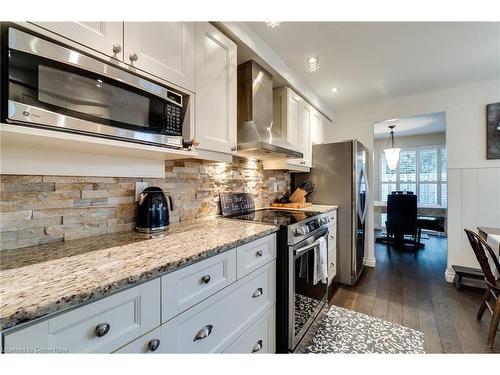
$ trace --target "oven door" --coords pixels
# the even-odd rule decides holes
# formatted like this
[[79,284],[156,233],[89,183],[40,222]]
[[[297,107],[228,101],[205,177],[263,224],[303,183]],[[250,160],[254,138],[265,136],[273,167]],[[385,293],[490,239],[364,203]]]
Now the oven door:
[[[293,351],[301,340],[325,304],[327,299],[327,290],[328,280],[324,284],[322,280],[315,280],[315,269],[316,263],[320,261],[319,249],[320,239],[324,237],[326,248],[326,258],[328,255],[328,231],[326,228],[319,231],[314,235],[289,248],[290,254],[294,256],[290,256],[289,289],[289,315],[289,350]],[[328,258],[326,264],[328,266]]]
[[167,145],[167,135],[181,136],[181,126],[180,119],[172,122],[172,115],[182,114],[182,95],[101,61],[60,45],[10,27],[5,31],[8,33],[7,72],[7,103],[2,106],[7,111],[6,122],[19,123],[135,141],[145,143]]

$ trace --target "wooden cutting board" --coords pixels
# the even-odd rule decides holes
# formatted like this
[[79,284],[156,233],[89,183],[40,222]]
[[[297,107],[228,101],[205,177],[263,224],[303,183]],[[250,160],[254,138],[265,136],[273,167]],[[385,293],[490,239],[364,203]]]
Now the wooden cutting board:
[[284,208],[304,208],[312,206],[312,203],[308,202],[300,202],[296,203],[271,203],[271,207]]

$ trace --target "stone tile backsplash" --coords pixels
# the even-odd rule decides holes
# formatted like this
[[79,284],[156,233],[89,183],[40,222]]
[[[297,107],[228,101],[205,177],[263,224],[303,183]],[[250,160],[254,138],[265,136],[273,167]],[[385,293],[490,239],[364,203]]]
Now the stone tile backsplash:
[[[68,240],[108,233],[134,230],[137,204],[134,200],[135,182],[141,178],[103,177],[33,176],[0,175],[1,184],[0,201],[1,250],[18,248],[51,242]],[[186,160],[166,161],[166,175],[165,179],[144,179],[151,186],[158,186],[173,195],[175,208],[171,215],[171,222],[183,221],[220,214],[219,192],[249,192],[254,194],[257,206],[266,206],[286,192],[290,183],[290,173],[285,171],[263,171],[261,163],[238,158],[234,158],[232,163],[218,163],[196,160]],[[277,184],[277,193],[273,193],[273,183]]]

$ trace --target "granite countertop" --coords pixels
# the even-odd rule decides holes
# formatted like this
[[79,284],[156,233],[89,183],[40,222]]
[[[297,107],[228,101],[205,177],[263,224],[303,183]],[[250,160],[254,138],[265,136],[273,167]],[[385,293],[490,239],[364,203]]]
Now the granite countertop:
[[314,212],[327,213],[338,209],[338,205],[327,205],[311,204],[313,205],[308,207],[302,208],[296,208],[276,207],[271,207],[274,209],[295,210],[299,211]]
[[86,302],[96,300],[118,290],[155,278],[163,274],[228,250],[277,231],[278,227],[272,225],[212,218],[173,224],[166,234],[151,238],[136,232],[118,233],[57,243],[47,244],[20,249],[0,251],[0,329],[5,329]]

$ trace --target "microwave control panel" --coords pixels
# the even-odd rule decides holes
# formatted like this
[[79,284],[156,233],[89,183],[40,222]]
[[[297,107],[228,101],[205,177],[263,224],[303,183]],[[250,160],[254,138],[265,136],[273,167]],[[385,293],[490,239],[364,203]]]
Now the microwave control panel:
[[166,135],[182,136],[182,131],[183,103],[183,97],[176,92],[169,90],[167,92],[167,98],[165,106],[165,118],[164,131]]
[[182,107],[173,103],[167,102],[166,105],[165,128],[165,134],[169,135],[182,136]]

